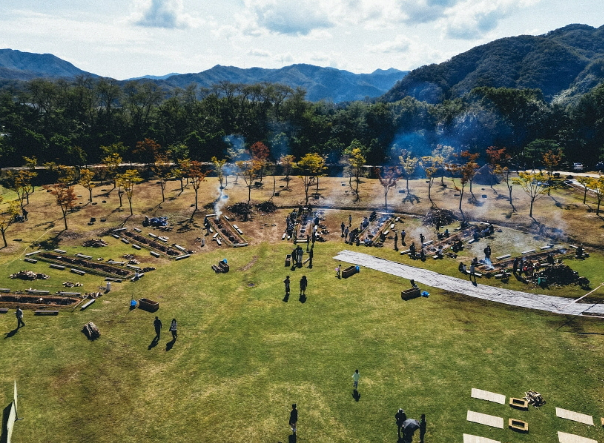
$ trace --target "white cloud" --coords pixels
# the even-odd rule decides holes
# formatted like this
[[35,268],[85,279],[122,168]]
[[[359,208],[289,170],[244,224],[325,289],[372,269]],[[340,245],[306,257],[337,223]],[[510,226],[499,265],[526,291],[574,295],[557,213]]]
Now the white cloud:
[[245,5],[252,15],[258,26],[266,29],[274,33],[292,35],[307,35],[314,29],[328,28],[334,26],[329,17],[328,11],[324,10],[321,3],[315,0],[246,0]]
[[137,10],[132,18],[132,20],[135,25],[147,27],[173,29],[184,29],[198,25],[199,21],[195,19],[189,14],[185,13],[182,0],[136,0],[136,6]]
[[270,57],[271,55],[272,54],[268,51],[263,50],[259,49],[251,49],[246,53],[249,55],[256,57]]
[[393,40],[385,41],[381,43],[374,45],[367,45],[368,50],[373,53],[389,54],[396,53],[404,53],[408,52],[411,46],[412,41],[405,36],[401,35],[397,35]]

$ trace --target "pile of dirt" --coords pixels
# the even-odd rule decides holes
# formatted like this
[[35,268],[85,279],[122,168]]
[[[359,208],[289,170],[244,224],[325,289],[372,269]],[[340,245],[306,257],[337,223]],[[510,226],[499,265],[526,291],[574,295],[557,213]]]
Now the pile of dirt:
[[431,208],[424,217],[423,223],[424,225],[445,226],[450,224],[457,220],[457,218],[453,212],[449,210],[445,209]]
[[264,213],[273,213],[278,209],[276,205],[271,201],[265,201],[267,202],[260,203],[255,205],[257,209]]
[[547,268],[535,274],[535,277],[541,277],[546,279],[546,285],[553,285],[564,286],[572,284],[578,285],[584,288],[589,288],[590,282],[586,277],[580,277],[578,273],[568,266],[563,264],[557,264]]
[[230,206],[226,208],[232,213],[241,219],[247,221],[252,213],[252,205],[245,203],[241,202]]
[[32,271],[23,271],[23,270],[16,273],[10,275],[11,280],[12,279],[32,280],[41,279],[48,279],[49,275],[44,274],[40,273],[36,273]]
[[101,239],[88,239],[90,240],[86,240],[83,244],[84,247],[104,247],[108,246],[108,243]]

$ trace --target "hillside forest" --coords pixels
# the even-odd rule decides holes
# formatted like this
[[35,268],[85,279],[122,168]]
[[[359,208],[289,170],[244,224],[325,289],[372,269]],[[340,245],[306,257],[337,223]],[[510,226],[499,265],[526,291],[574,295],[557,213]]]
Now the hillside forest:
[[[571,105],[548,103],[539,89],[524,89],[477,87],[460,97],[431,105],[407,96],[395,102],[359,101],[338,104],[306,101],[304,90],[268,83],[245,85],[222,82],[210,88],[188,87],[167,92],[151,82],[133,81],[121,85],[112,80],[79,77],[73,81],[34,79],[17,88],[1,90],[0,95],[0,167],[24,166],[24,157],[35,158],[38,164],[50,163],[77,166],[102,162],[108,155],[117,154],[125,161],[151,163],[159,151],[172,163],[182,159],[206,162],[214,157],[234,163],[246,149],[259,141],[268,148],[268,160],[277,161],[284,155],[293,155],[297,160],[309,153],[320,154],[328,164],[336,164],[356,147],[368,165],[400,165],[401,156],[423,157],[445,147],[451,152],[477,154],[479,164],[488,162],[487,147],[504,148],[516,167],[542,167],[544,153],[552,151],[568,163],[579,162],[592,166],[604,156],[604,83],[593,89]],[[143,140],[153,141],[153,149],[146,149]]]

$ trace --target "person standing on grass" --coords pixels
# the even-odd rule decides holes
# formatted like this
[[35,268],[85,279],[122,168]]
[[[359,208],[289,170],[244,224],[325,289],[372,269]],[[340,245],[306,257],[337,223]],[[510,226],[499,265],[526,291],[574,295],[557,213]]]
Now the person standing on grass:
[[406,235],[406,231],[404,230],[405,229],[401,230],[401,242],[402,246],[406,246],[405,239]]
[[308,268],[312,269],[313,264],[314,248],[311,248],[308,254],[309,254],[309,263]]
[[425,238],[423,234],[424,233],[420,233],[419,238],[420,236],[420,244],[423,245]]
[[351,226],[352,224],[352,216],[353,215],[349,214],[349,221],[348,226]]
[[476,256],[472,261],[470,267],[469,277],[471,282],[473,278],[473,283],[476,283],[476,276],[475,271],[477,263],[477,261]]
[[394,237],[394,250],[397,251],[398,251],[398,244],[397,246],[398,240],[398,234],[395,230]]
[[17,328],[18,330],[21,326],[25,326],[25,324],[23,321],[23,312],[20,307],[17,307],[15,314],[16,317],[18,322]]
[[341,224],[341,236],[344,237],[345,228],[345,224],[343,221]]
[[300,281],[300,294],[301,296],[305,296],[305,291],[307,287],[308,284],[306,276],[302,276],[301,280]]
[[[403,425],[404,422],[407,418],[406,414],[402,408],[399,408],[396,414],[395,415],[395,419],[396,421],[399,441],[401,438],[401,432]],[[402,437],[404,437],[403,433]]]
[[290,291],[290,279],[289,274],[283,282],[285,285],[285,294],[288,298],[289,297]]
[[169,329],[172,334],[172,335],[174,342],[177,338],[177,323],[176,319],[173,319],[172,321]]
[[341,264],[337,264],[339,265],[335,268],[336,274],[336,278],[341,279]]
[[419,429],[420,433],[420,443],[424,443],[424,440],[426,432],[426,423],[425,414],[422,414],[420,420],[420,425]]
[[344,239],[347,244],[348,239],[347,241],[349,234],[349,228],[347,227],[345,227],[344,234]]
[[156,315],[154,322],[153,322],[156,335],[156,338],[159,340],[162,327],[163,326],[161,321]]
[[353,382],[353,388],[355,392],[356,392],[358,388],[358,384],[360,376],[358,369],[356,369],[352,376]]
[[289,424],[293,434],[296,434],[297,429],[298,413],[298,412],[296,404],[292,404],[292,409],[290,413]]

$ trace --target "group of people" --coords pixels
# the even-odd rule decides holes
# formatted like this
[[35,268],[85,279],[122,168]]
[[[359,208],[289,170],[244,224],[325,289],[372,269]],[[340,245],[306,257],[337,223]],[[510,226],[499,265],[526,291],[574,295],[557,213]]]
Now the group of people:
[[[154,321],[153,323],[156,335],[155,339],[158,340],[160,339],[160,336],[163,325],[160,319],[156,316]],[[177,337],[177,323],[176,319],[172,319],[169,329],[172,335],[173,340],[176,341]]]
[[[300,288],[300,297],[304,297],[306,296],[305,292],[308,285],[308,281],[306,276],[304,275],[303,275],[300,280],[299,286]],[[288,298],[290,294],[291,286],[291,282],[290,277],[288,274],[283,282],[285,286],[285,294],[286,298]]]

